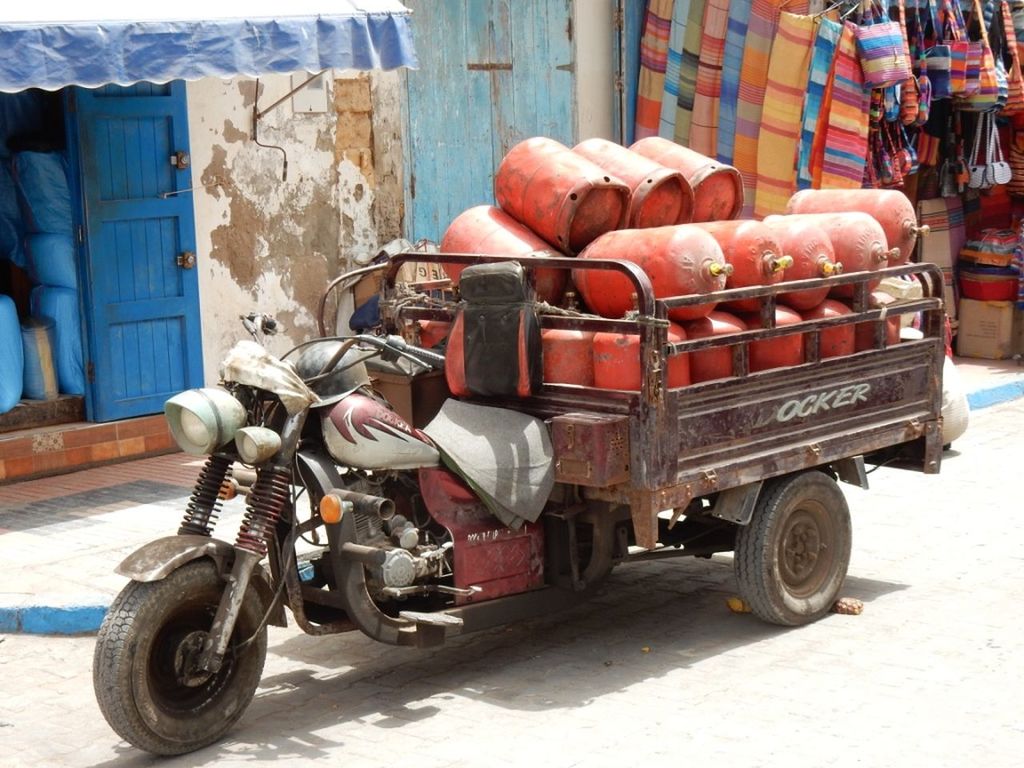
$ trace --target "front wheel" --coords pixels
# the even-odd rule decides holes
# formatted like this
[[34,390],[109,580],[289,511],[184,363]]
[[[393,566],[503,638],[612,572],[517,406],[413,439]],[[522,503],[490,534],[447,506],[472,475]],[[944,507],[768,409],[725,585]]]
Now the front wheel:
[[183,565],[160,582],[130,582],[112,604],[98,633],[93,666],[94,690],[101,710],[108,723],[121,737],[142,750],[166,756],[194,751],[217,740],[241,717],[254,695],[264,665],[267,644],[266,630],[261,624],[260,601],[249,595],[243,605],[222,665],[215,674],[195,669],[225,585],[212,560],[202,559]]
[[852,536],[849,510],[844,497],[835,480],[818,471],[809,471],[772,480],[765,485],[750,524],[738,530],[735,551],[735,571],[741,595],[758,617],[771,623],[786,626],[797,626],[816,620],[829,611],[844,581],[849,563]]

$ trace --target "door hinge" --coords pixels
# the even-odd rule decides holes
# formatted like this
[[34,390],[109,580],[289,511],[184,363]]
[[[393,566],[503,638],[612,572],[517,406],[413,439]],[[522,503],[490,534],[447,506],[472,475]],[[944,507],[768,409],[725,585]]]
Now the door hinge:
[[416,178],[415,174],[410,174],[410,197],[414,199],[416,196]]
[[77,241],[79,245],[84,244],[85,240],[85,234],[83,225],[77,225]]
[[87,380],[91,383],[95,383],[95,368],[93,362],[89,361],[86,365],[86,374]]
[[183,269],[191,269],[195,267],[196,263],[196,253],[189,251],[184,251],[176,257],[176,264]]
[[624,29],[624,9],[621,2],[616,4],[616,6],[613,11],[613,28],[620,31]]

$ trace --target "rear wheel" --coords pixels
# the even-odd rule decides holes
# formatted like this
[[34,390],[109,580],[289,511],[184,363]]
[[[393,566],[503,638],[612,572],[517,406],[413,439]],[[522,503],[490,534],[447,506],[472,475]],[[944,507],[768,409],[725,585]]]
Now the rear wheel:
[[852,535],[848,506],[836,482],[821,472],[809,471],[766,482],[750,524],[738,530],[735,552],[735,571],[741,595],[757,616],[771,623],[787,626],[795,626],[811,622],[826,614],[836,598],[845,578],[849,562]]
[[214,674],[195,668],[225,585],[212,560],[202,559],[184,565],[159,582],[130,582],[113,603],[100,629],[95,650],[93,672],[95,693],[102,713],[112,728],[132,745],[154,754],[171,755],[193,751],[216,741],[239,719],[252,699],[261,675],[266,654],[266,629],[261,626],[262,612],[254,591],[248,595],[239,616],[222,667]]

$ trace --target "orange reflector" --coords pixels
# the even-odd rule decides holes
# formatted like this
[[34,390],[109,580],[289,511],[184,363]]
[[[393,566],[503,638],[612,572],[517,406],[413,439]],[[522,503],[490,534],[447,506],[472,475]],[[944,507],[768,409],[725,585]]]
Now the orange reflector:
[[342,500],[337,496],[333,494],[327,494],[322,499],[319,506],[320,515],[324,523],[331,524],[339,523],[342,517],[343,511]]

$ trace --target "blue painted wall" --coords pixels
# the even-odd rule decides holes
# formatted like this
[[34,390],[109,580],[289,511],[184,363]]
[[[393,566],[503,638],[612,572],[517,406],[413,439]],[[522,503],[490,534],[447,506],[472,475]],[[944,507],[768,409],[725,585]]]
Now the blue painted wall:
[[409,0],[406,4],[414,10],[414,30],[421,69],[407,72],[406,195],[406,236],[410,239],[428,238],[439,242],[447,226],[458,214],[475,205],[493,203],[493,174],[507,150],[522,139],[539,135],[554,138],[569,145],[575,143],[574,67],[570,0]]

